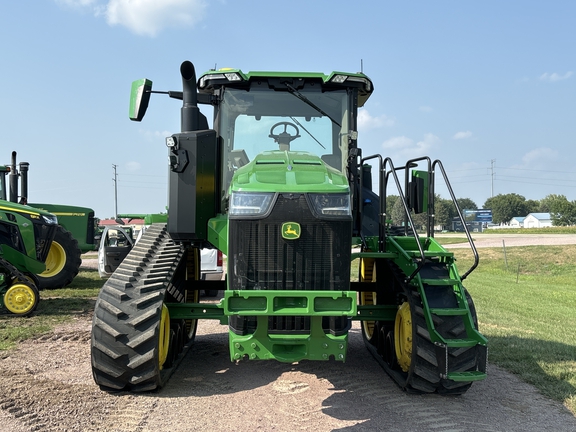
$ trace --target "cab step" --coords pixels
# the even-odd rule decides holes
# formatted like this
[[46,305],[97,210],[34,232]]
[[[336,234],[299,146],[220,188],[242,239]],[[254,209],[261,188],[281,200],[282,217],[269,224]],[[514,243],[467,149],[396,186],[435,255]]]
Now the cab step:
[[468,314],[467,310],[462,308],[430,308],[430,312],[435,315],[440,316],[463,316]]
[[477,371],[469,371],[467,372],[451,372],[447,374],[447,379],[458,382],[464,382],[479,381],[485,379],[487,375],[485,372]]

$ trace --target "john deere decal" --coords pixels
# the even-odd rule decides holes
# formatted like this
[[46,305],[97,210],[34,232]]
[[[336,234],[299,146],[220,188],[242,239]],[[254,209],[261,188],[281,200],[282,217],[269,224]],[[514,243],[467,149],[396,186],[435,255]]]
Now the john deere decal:
[[301,233],[301,227],[298,223],[294,222],[285,222],[282,226],[282,237],[285,239],[290,240],[294,240],[299,238]]

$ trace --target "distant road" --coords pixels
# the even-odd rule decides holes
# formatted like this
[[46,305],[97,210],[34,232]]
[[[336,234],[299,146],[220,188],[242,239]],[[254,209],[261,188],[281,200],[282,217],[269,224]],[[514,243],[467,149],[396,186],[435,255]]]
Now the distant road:
[[[576,234],[493,234],[471,233],[473,240],[477,248],[486,247],[519,246],[542,245],[576,245]],[[445,237],[465,237],[464,233],[451,234],[438,234],[434,237],[440,238]],[[443,245],[447,248],[460,248],[469,247],[468,243],[453,244]]]

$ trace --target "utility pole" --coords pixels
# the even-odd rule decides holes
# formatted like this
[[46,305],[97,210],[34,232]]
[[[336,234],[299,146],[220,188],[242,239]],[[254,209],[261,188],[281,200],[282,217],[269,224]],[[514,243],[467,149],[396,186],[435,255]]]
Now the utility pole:
[[114,183],[114,188],[115,206],[115,210],[114,214],[115,218],[116,218],[118,214],[117,205],[117,165],[113,164],[112,165],[114,172],[114,178],[112,179]]
[[497,159],[491,159],[491,197],[495,196],[494,195],[494,164],[496,160]]

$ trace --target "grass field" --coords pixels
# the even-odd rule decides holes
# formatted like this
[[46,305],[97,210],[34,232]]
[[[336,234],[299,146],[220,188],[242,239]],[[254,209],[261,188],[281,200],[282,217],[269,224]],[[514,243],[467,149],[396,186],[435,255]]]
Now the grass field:
[[[506,257],[502,248],[480,248],[480,266],[464,282],[476,304],[480,330],[489,340],[489,361],[504,368],[537,387],[545,396],[563,402],[576,416],[576,245],[563,246],[538,246],[506,248]],[[0,357],[4,356],[21,341],[49,332],[57,325],[92,311],[99,289],[103,283],[96,271],[81,271],[70,288],[41,292],[41,301],[34,316],[27,318],[15,318],[8,315],[0,315]],[[472,253],[465,249],[456,249],[457,264],[462,273],[468,269],[472,261]],[[451,239],[440,239],[442,243],[463,241]]]
[[[489,361],[501,366],[537,387],[544,395],[563,402],[576,415],[576,245],[559,246],[536,246],[507,248],[505,257],[503,248],[480,249],[480,266],[464,283],[474,299],[478,314],[480,331],[489,339]],[[471,265],[472,255],[468,250],[455,250],[458,266],[463,272]]]

